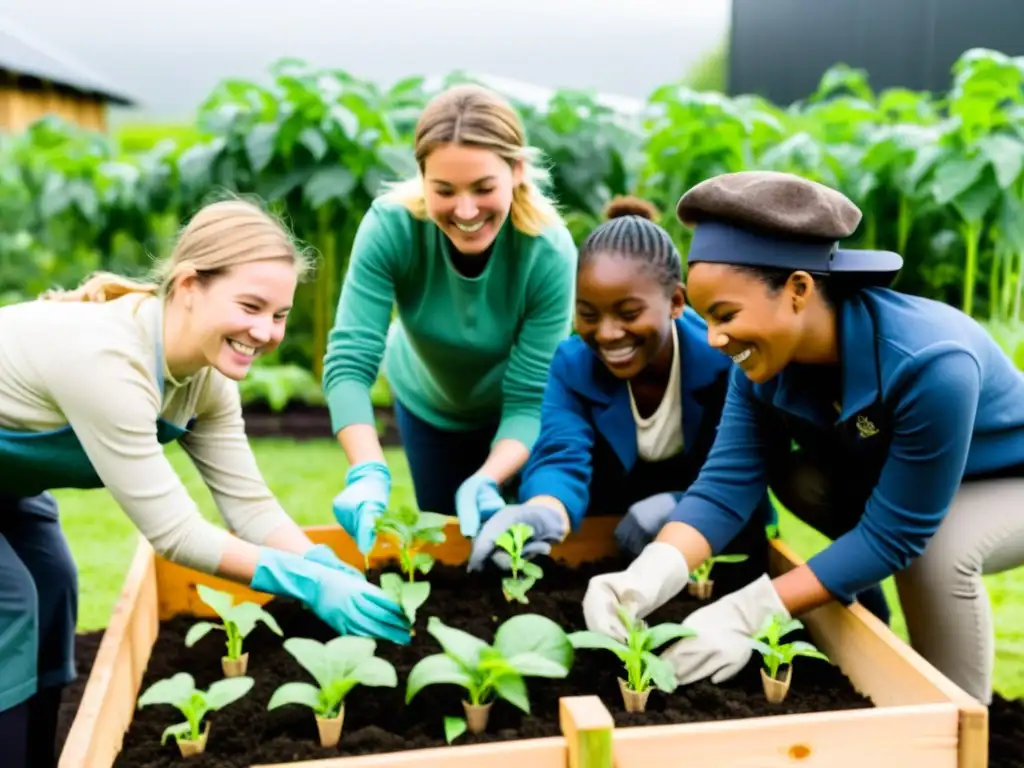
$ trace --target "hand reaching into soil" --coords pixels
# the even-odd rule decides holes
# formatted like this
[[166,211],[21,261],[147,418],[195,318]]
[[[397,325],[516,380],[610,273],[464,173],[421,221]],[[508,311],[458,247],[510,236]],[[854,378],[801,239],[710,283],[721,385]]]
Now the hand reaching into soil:
[[458,488],[455,499],[461,534],[468,538],[475,537],[480,530],[481,523],[486,521],[504,507],[506,503],[500,492],[496,480],[478,473],[467,478]]
[[333,512],[338,522],[355,541],[360,552],[365,555],[373,548],[376,538],[375,524],[378,517],[385,512],[390,497],[391,479],[388,467],[383,462],[366,462],[350,467],[346,477],[346,487],[333,500]]
[[562,511],[540,504],[507,505],[485,523],[473,541],[472,549],[467,567],[469,572],[481,570],[488,556],[500,569],[509,570],[511,561],[509,555],[502,551],[495,552],[496,540],[515,523],[527,523],[534,531],[530,539],[523,547],[522,556],[528,559],[537,555],[550,553],[552,544],[561,541],[568,532],[568,519]]
[[791,618],[768,576],[766,573],[743,588],[697,610],[684,620],[682,626],[696,631],[696,636],[682,639],[668,648],[660,657],[673,667],[679,685],[687,685],[710,676],[711,682],[717,684],[733,677],[746,666],[754,649],[750,640],[759,630],[768,616],[779,614],[785,619]]
[[378,586],[336,568],[323,565],[283,551],[262,547],[250,587],[271,594],[289,597],[302,601],[322,620],[341,635],[358,635],[386,639],[398,644],[409,644],[411,637],[411,627],[401,607],[387,596]]
[[671,545],[660,542],[654,542],[646,546],[639,556],[624,571],[597,576],[591,579],[583,601],[583,613],[588,630],[602,633],[622,642],[626,641],[627,633],[619,614],[620,608],[624,608],[637,619],[642,619],[661,606],[685,587],[689,576],[688,565],[680,552]]

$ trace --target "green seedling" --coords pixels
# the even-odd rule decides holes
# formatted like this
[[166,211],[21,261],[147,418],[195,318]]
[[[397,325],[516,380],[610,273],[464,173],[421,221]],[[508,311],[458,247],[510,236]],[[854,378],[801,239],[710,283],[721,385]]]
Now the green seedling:
[[420,549],[428,544],[436,545],[444,542],[446,538],[444,531],[447,520],[446,516],[436,513],[422,512],[410,507],[404,506],[400,508],[387,510],[376,522],[375,529],[378,535],[387,535],[399,551],[399,564],[409,582],[414,582],[416,572],[427,574],[434,565],[434,557]]
[[246,695],[253,688],[254,680],[249,677],[234,677],[214,682],[205,692],[196,688],[194,679],[190,674],[182,672],[152,684],[139,698],[137,704],[139,708],[152,705],[169,705],[178,709],[185,717],[187,721],[165,728],[161,738],[161,745],[165,744],[169,737],[174,736],[183,757],[200,754],[205,751],[210,725],[207,720],[205,729],[201,730],[204,717],[210,712],[221,709]]
[[[792,678],[792,661],[799,656],[820,659],[830,663],[828,657],[809,642],[801,641],[782,643],[780,639],[792,632],[804,628],[802,622],[797,619],[787,618],[781,614],[775,614],[766,618],[759,630],[750,640],[752,647],[761,654],[764,665],[761,672],[764,689],[768,700],[774,703],[781,702],[787,695]],[[779,670],[785,666],[785,674],[780,679]]]
[[509,554],[511,562],[511,577],[502,578],[502,589],[507,601],[515,600],[523,604],[529,604],[526,594],[543,575],[543,571],[540,566],[523,558],[523,548],[534,532],[533,527],[525,523],[516,523],[504,532],[496,539],[495,544]]
[[308,638],[293,637],[284,642],[284,647],[313,678],[317,685],[306,682],[288,682],[276,689],[268,704],[268,711],[289,704],[296,704],[309,707],[316,718],[322,747],[337,745],[341,733],[346,695],[357,685],[381,687],[397,687],[397,674],[392,664],[375,655],[376,641],[370,638],[355,636],[341,636],[324,643]]
[[283,636],[282,630],[274,618],[259,605],[253,602],[243,602],[236,604],[231,594],[211,588],[205,585],[199,585],[197,589],[200,599],[214,610],[221,620],[221,624],[205,621],[200,621],[191,627],[185,638],[185,645],[190,648],[212,630],[220,630],[226,633],[226,653],[222,660],[222,667],[226,677],[237,677],[246,674],[248,654],[242,652],[244,639],[252,632],[258,622],[262,621],[269,629],[279,636]]
[[740,554],[723,554],[708,558],[699,566],[691,572],[687,587],[690,594],[701,599],[709,599],[712,593],[714,581],[710,579],[710,572],[716,563],[730,564],[743,562],[748,560],[748,555]]
[[574,649],[602,649],[611,651],[624,663],[626,674],[626,679],[619,678],[620,688],[627,712],[644,712],[650,691],[655,687],[669,694],[675,690],[677,683],[672,666],[653,652],[670,641],[696,635],[695,631],[680,624],[665,623],[649,627],[641,620],[635,618],[620,605],[618,613],[627,634],[625,644],[603,633],[588,631],[576,631],[567,636]]
[[405,700],[407,705],[425,686],[437,684],[454,684],[466,689],[467,697],[463,702],[466,718],[445,718],[446,738],[451,741],[467,728],[472,734],[485,731],[491,706],[496,699],[503,699],[529,715],[531,707],[523,677],[565,678],[573,665],[574,651],[565,632],[552,620],[536,614],[523,614],[509,619],[499,626],[492,645],[466,632],[446,625],[436,617],[429,618],[427,630],[441,645],[443,652],[423,658],[413,667],[408,676]]
[[391,573],[383,573],[380,578],[380,587],[389,597],[401,606],[411,625],[415,624],[417,609],[428,599],[430,592],[430,583],[423,581],[405,581],[399,574]]

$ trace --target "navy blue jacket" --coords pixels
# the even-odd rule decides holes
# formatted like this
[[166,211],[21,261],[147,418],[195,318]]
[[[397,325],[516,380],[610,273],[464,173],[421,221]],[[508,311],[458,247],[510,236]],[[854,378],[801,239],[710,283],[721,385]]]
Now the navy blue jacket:
[[[600,478],[611,485],[631,483],[629,475],[638,462],[636,430],[626,382],[615,377],[580,337],[571,337],[560,344],[553,358],[543,400],[540,433],[522,474],[519,497],[522,501],[541,494],[556,497],[565,505],[573,530],[577,530],[591,503],[592,484]],[[675,323],[679,332],[684,444],[683,465],[671,460],[649,465],[651,473],[668,472],[672,476],[659,479],[662,485],[683,492],[697,475],[713,442],[725,398],[731,359],[708,345],[706,325],[697,313],[687,307]],[[595,454],[601,446],[608,446],[619,464],[605,477],[595,477]],[[596,499],[594,506],[604,508],[608,500]],[[679,470],[682,465],[692,467],[692,472]],[[608,508],[607,512],[626,512]],[[597,474],[608,470],[598,467]]]
[[1000,474],[1024,474],[1024,376],[983,328],[970,317],[944,303],[873,287],[844,302],[837,313],[842,391],[841,414],[815,405],[813,387],[798,366],[789,366],[771,381],[755,385],[738,369],[732,372],[725,408],[716,442],[701,473],[669,518],[695,526],[718,553],[753,512],[765,488],[771,414],[781,414],[810,423],[827,435],[848,434],[853,455],[870,464],[881,445],[877,477],[863,493],[864,506],[853,526],[807,563],[831,595],[849,604],[855,594],[902,569],[922,553],[947,512],[962,480]]

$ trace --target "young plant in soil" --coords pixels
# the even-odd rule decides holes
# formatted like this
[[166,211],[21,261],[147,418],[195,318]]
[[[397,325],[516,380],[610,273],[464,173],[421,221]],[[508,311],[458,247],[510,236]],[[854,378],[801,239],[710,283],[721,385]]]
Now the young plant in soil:
[[415,625],[417,609],[428,599],[430,591],[430,583],[425,581],[405,581],[401,575],[394,573],[385,573],[380,576],[380,587],[389,597],[401,606],[411,625]]
[[376,641],[370,638],[357,636],[341,636],[324,643],[309,638],[291,637],[282,645],[316,681],[316,686],[306,682],[288,682],[276,689],[268,704],[268,711],[289,704],[298,704],[312,708],[318,728],[321,746],[332,747],[338,743],[343,725],[346,695],[358,684],[379,687],[397,687],[397,672],[391,663],[375,655]]
[[627,633],[627,641],[623,643],[605,634],[591,631],[576,631],[567,636],[574,649],[603,649],[611,651],[624,663],[627,678],[618,677],[618,681],[626,712],[644,712],[651,690],[657,688],[667,693],[672,693],[678,685],[671,665],[653,653],[660,647],[671,641],[695,635],[695,631],[680,624],[665,623],[650,627],[620,606],[618,613]]
[[[804,628],[802,622],[796,619],[787,619],[781,614],[775,614],[766,618],[761,627],[751,640],[752,647],[761,654],[764,664],[761,671],[764,692],[769,702],[780,703],[786,698],[792,678],[792,662],[798,656],[802,656],[820,659],[829,662],[829,658],[809,642],[797,641],[782,644],[780,639],[791,632]],[[779,669],[785,667],[784,675],[780,678]]]
[[175,707],[186,717],[186,721],[166,728],[161,736],[161,745],[165,744],[168,737],[175,736],[182,758],[201,754],[205,751],[210,729],[210,720],[206,721],[204,730],[200,730],[204,718],[209,712],[219,710],[246,695],[255,684],[251,677],[237,677],[224,679],[214,682],[205,692],[196,689],[194,679],[190,674],[182,672],[153,683],[139,698],[137,704],[139,708],[151,705],[169,705]]
[[244,676],[247,670],[248,653],[242,653],[243,640],[252,632],[257,622],[262,621],[268,628],[279,636],[283,636],[282,630],[273,616],[263,610],[261,606],[253,602],[244,602],[234,605],[234,599],[229,593],[213,589],[205,585],[198,585],[197,590],[200,598],[215,611],[223,623],[217,624],[207,621],[201,621],[192,626],[185,638],[185,645],[190,648],[212,630],[223,630],[226,635],[226,654],[222,659],[222,668],[226,678]]
[[428,622],[427,630],[441,645],[443,652],[423,658],[411,670],[408,676],[405,700],[407,705],[425,686],[436,684],[455,684],[466,689],[468,698],[463,700],[465,719],[450,717],[445,720],[446,737],[449,742],[467,728],[471,733],[478,734],[485,730],[492,705],[497,698],[502,698],[528,715],[531,707],[523,677],[565,678],[573,665],[574,651],[565,632],[554,621],[536,614],[522,614],[508,619],[498,627],[492,645],[464,631],[448,626],[433,615]]
[[387,535],[398,550],[400,567],[409,582],[413,582],[417,572],[427,574],[434,565],[434,557],[420,549],[428,544],[436,545],[444,542],[446,538],[444,531],[447,519],[444,515],[427,512],[422,512],[410,507],[404,506],[397,509],[389,509],[377,520],[375,528],[378,535]]
[[515,523],[495,540],[495,544],[506,551],[510,557],[511,577],[502,578],[502,589],[507,602],[514,600],[522,604],[529,604],[526,594],[543,575],[543,571],[539,565],[523,558],[523,548],[534,532],[531,525],[524,523]]
[[748,555],[740,554],[724,554],[710,557],[691,573],[687,586],[688,592],[693,596],[704,601],[711,598],[714,581],[709,578],[711,570],[716,563],[730,564],[743,562],[748,559]]

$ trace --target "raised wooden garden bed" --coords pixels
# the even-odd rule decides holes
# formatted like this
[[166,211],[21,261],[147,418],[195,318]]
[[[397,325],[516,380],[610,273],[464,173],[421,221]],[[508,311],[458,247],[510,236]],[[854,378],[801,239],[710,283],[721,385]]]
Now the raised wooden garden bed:
[[[456,686],[428,686],[408,705],[404,704],[405,679],[413,662],[441,649],[424,627],[431,615],[491,643],[494,627],[511,614],[535,612],[555,619],[567,631],[583,628],[579,601],[590,575],[621,566],[613,535],[615,519],[596,517],[555,550],[527,606],[504,601],[497,573],[464,574],[469,545],[453,522],[446,527],[447,542],[429,549],[438,562],[428,576],[433,592],[418,612],[414,642],[405,648],[379,642],[377,654],[393,663],[398,672],[397,689],[356,686],[350,696],[340,743],[334,748],[320,748],[310,710],[291,705],[267,713],[267,699],[280,682],[307,678],[281,647],[281,638],[260,626],[245,642],[255,686],[246,698],[208,716],[212,723],[207,754],[183,760],[174,745],[158,746],[163,728],[182,719],[167,706],[135,710],[139,693],[156,680],[182,670],[194,674],[201,688],[219,678],[223,635],[212,635],[187,649],[181,639],[196,617],[212,617],[212,610],[198,598],[197,586],[205,584],[260,603],[275,615],[286,634],[329,639],[322,622],[300,607],[167,562],[141,541],[96,658],[62,754],[59,768],[110,768],[121,765],[251,766],[255,768],[466,768],[490,764],[498,768],[651,768],[680,765],[773,767],[794,765],[955,768],[983,768],[987,765],[988,711],[935,670],[860,606],[826,605],[803,618],[812,641],[836,663],[798,658],[789,695],[781,705],[766,702],[760,683],[757,656],[738,677],[717,687],[704,681],[669,694],[653,691],[646,714],[626,713],[617,686],[618,659],[604,651],[577,649],[572,673],[564,680],[525,678],[533,713],[525,716],[502,700],[494,705],[487,732],[444,743],[442,716],[462,714]],[[336,526],[307,529],[312,540],[328,544],[347,562],[363,563],[351,540]],[[685,593],[650,618],[653,623],[680,619],[701,603]],[[783,543],[772,542],[768,561],[773,574],[783,573],[801,562]],[[392,552],[377,547],[370,568],[391,567]],[[715,571],[716,593],[728,591],[729,564]],[[231,757],[237,754],[280,755],[272,760]]]

